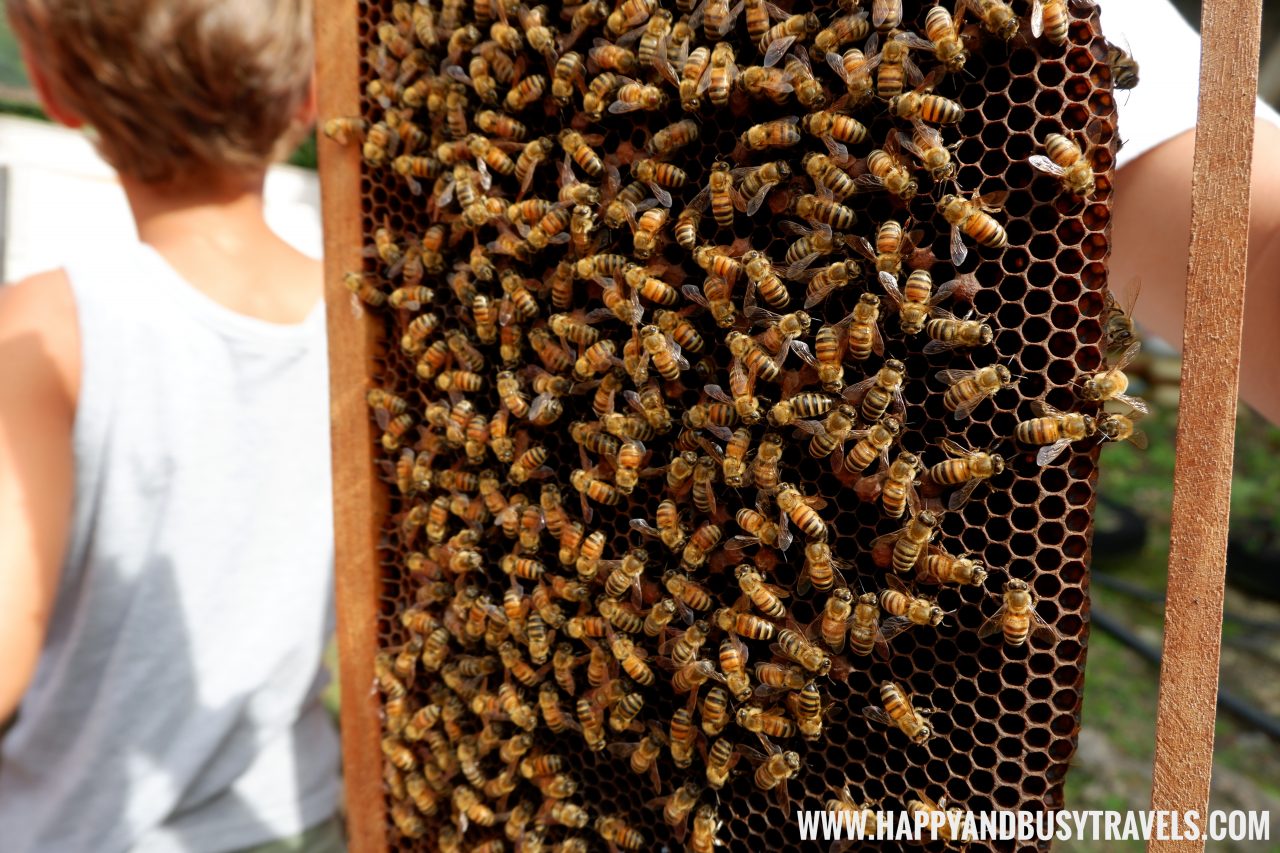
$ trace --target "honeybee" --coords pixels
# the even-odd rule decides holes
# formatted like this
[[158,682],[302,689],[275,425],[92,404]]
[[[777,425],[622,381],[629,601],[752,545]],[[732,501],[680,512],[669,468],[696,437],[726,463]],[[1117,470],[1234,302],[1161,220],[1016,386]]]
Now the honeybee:
[[605,22],[605,32],[611,38],[616,38],[633,30],[646,23],[657,7],[657,0],[623,0],[608,17]]
[[779,629],[777,636],[777,643],[771,647],[774,651],[798,663],[808,671],[820,676],[825,675],[830,671],[832,664],[830,657],[826,655],[820,647],[810,642],[799,632],[790,628]]
[[347,145],[354,141],[358,141],[363,139],[369,127],[368,123],[359,117],[341,117],[326,120],[322,127],[324,135],[341,145]]
[[778,801],[785,811],[789,811],[789,796],[787,792],[787,782],[799,773],[802,765],[798,753],[791,751],[784,751],[771,741],[763,740],[769,755],[765,756],[754,750],[747,751],[747,755],[758,762],[754,776],[755,785],[762,790],[775,790],[778,794]]
[[912,697],[893,681],[884,681],[880,688],[880,698],[883,707],[869,706],[863,709],[863,716],[870,721],[898,729],[917,745],[925,743],[934,733],[926,721],[928,711],[916,708]]
[[1024,444],[1042,444],[1036,455],[1036,465],[1049,465],[1073,442],[1092,437],[1098,433],[1097,421],[1088,415],[1066,414],[1039,400],[1032,400],[1032,410],[1037,418],[1021,421],[1014,430],[1014,437]]
[[832,652],[839,654],[844,650],[846,639],[846,629],[852,617],[853,607],[852,593],[846,587],[836,587],[829,595],[821,613],[814,625],[823,641]]
[[1004,460],[1000,455],[965,448],[949,438],[942,438],[939,445],[953,458],[936,464],[928,470],[928,477],[938,485],[964,485],[948,499],[947,508],[953,511],[958,510],[967,502],[978,485],[983,481],[1002,473],[1004,469]]
[[859,440],[845,457],[843,469],[846,473],[855,475],[862,474],[877,458],[881,459],[883,466],[889,466],[888,450],[901,431],[901,423],[896,417],[885,417],[867,429],[853,433]]
[[783,715],[765,711],[759,707],[745,706],[738,709],[736,716],[736,722],[743,729],[766,737],[781,738],[787,738],[794,737],[798,731],[796,723]]
[[925,169],[935,181],[942,181],[953,176],[957,168],[951,157],[951,149],[944,145],[941,132],[917,119],[913,119],[913,137],[898,133],[899,146],[918,158]]
[[791,166],[785,161],[779,160],[752,167],[743,167],[740,172],[739,197],[742,203],[739,209],[752,217],[760,208],[771,189],[792,176]]
[[923,349],[924,354],[931,354],[948,351],[955,348],[964,347],[968,348],[989,345],[994,337],[993,329],[983,321],[966,318],[960,319],[944,309],[935,308],[930,319],[925,326],[925,330],[930,340]]
[[850,649],[853,653],[863,656],[871,655],[873,649],[881,659],[887,659],[889,655],[888,645],[880,626],[880,611],[876,593],[863,593],[858,597],[857,602],[853,607],[848,636]]
[[870,31],[866,11],[854,11],[836,18],[824,29],[818,32],[811,47],[811,56],[816,62],[823,59],[830,54],[837,54],[844,45],[864,39]]
[[[832,195],[835,199],[844,200],[857,191],[857,184],[831,157],[811,151],[802,157],[802,164],[806,172],[823,191]],[[812,113],[803,120],[804,127],[811,132],[816,125],[811,119],[824,113]],[[857,269],[856,265],[850,265],[853,270]]]
[[509,90],[505,98],[504,104],[508,112],[518,113],[541,101],[542,97],[548,86],[547,75],[537,74],[525,77]]
[[[1056,133],[1049,133],[1045,139],[1045,154],[1035,154],[1028,157],[1028,162],[1039,171],[1058,177],[1066,191],[1084,199],[1092,196],[1096,188],[1095,173],[1092,165],[1077,142],[1063,135]],[[1096,134],[1091,125],[1091,132]]]
[[668,742],[673,762],[677,768],[688,768],[692,764],[694,748],[697,738],[697,731],[693,723],[692,711],[688,706],[676,708],[669,725]]
[[650,159],[637,159],[631,163],[631,173],[636,180],[647,185],[662,206],[669,208],[672,204],[672,198],[666,188],[679,188],[684,186],[687,181],[687,172],[671,164],[658,162]]
[[871,543],[874,549],[892,544],[892,565],[894,570],[900,573],[908,572],[919,563],[926,553],[937,530],[938,518],[932,511],[924,510],[913,515],[902,529],[879,537]]
[[583,97],[583,114],[590,122],[598,122],[602,120],[606,108],[612,103],[614,94],[623,82],[621,75],[606,71],[593,77]]
[[638,110],[653,111],[664,109],[667,101],[667,96],[662,90],[655,86],[641,83],[624,77],[622,86],[616,91],[614,102],[609,106],[608,111],[613,114],[622,114]]
[[917,566],[917,581],[921,583],[938,584],[950,584],[980,586],[984,584],[988,574],[982,563],[973,559],[968,554],[958,557],[954,556],[934,545]]
[[559,139],[561,147],[572,160],[589,175],[597,177],[604,171],[604,165],[602,159],[590,145],[584,135],[569,128],[565,128],[560,132]]
[[[904,95],[894,95],[888,102],[888,110],[897,118],[910,120],[916,130],[916,146],[927,147],[920,141],[920,122],[931,122],[935,124],[954,124],[964,117],[964,108],[954,101],[933,93],[932,89],[940,77],[940,73],[934,71],[920,85]],[[942,146],[942,136],[929,136],[925,142],[938,147]],[[928,160],[922,155],[915,155],[925,161],[925,167],[929,167]],[[948,177],[945,173],[941,177]],[[940,177],[937,173],[934,178]]]
[[934,815],[942,812],[942,818],[936,829],[936,837],[941,839],[949,845],[955,844],[964,845],[977,840],[976,834],[965,830],[965,811],[958,808],[946,808],[947,797],[943,797],[936,804],[927,797],[917,792],[918,800],[906,800],[906,811],[912,820],[920,822],[920,825],[929,825],[935,820]]
[[871,151],[866,160],[867,172],[855,178],[855,182],[862,186],[874,189],[883,189],[897,196],[904,201],[914,198],[919,188],[918,182],[896,151],[898,144],[898,136],[892,136],[890,145],[883,149],[878,149]]
[[792,540],[788,520],[800,528],[810,540],[826,540],[826,524],[816,510],[826,506],[826,500],[817,496],[806,496],[790,484],[781,484],[775,499],[780,512],[780,523],[782,531],[779,537],[779,544],[784,550],[788,548]]
[[817,392],[804,392],[787,398],[772,406],[768,413],[769,423],[776,427],[787,426],[802,418],[819,418],[831,411],[837,403],[836,398]]
[[[708,785],[717,791],[723,788],[733,768],[741,757],[741,753],[728,738],[720,738],[713,742],[707,753],[706,766],[706,776]],[[706,851],[710,853],[711,848],[707,846]]]
[[793,83],[784,69],[776,67],[750,66],[741,71],[737,84],[744,93],[753,98],[767,98],[780,106],[785,104],[790,94],[795,91]]
[[710,554],[718,544],[723,533],[722,529],[719,525],[708,522],[704,522],[689,539],[682,552],[681,561],[681,567],[687,570],[693,570],[699,568],[705,564]]
[[740,144],[749,151],[758,151],[772,148],[789,147],[797,144],[801,141],[800,132],[797,126],[800,120],[797,115],[758,124],[751,127],[740,136]]
[[710,805],[703,805],[698,808],[692,823],[692,831],[689,842],[689,849],[695,853],[713,853],[716,847],[722,844],[716,836],[723,823],[718,818],[715,807]]
[[897,359],[888,359],[878,371],[867,379],[846,388],[841,392],[844,399],[852,404],[860,405],[860,413],[863,421],[867,423],[879,422],[888,411],[901,412],[905,407],[901,391],[905,378],[905,366]]
[[726,394],[718,385],[706,385],[703,390],[709,397],[720,402],[731,404],[742,422],[749,425],[757,424],[764,416],[759,398],[754,395],[755,374],[748,371],[739,361],[735,360],[730,366],[730,394]]
[[697,141],[699,137],[698,125],[694,120],[686,119],[674,123],[656,132],[649,140],[646,147],[648,151],[656,156],[668,156],[680,148]]
[[663,574],[662,581],[663,585],[672,596],[677,600],[678,604],[687,610],[703,611],[710,610],[713,605],[713,600],[705,588],[692,581],[684,573],[669,571]]
[[1024,580],[1011,579],[1006,582],[1001,607],[979,628],[978,638],[985,638],[999,631],[1008,645],[1016,647],[1024,645],[1030,635],[1045,642],[1054,642],[1060,639],[1057,631],[1044,620],[1035,610],[1036,598]]
[[614,72],[619,75],[616,82],[615,91],[626,80],[620,75],[628,75],[636,73],[639,69],[639,59],[632,50],[601,39],[596,39],[594,47],[587,53],[595,70],[602,70],[607,73]]
[[923,75],[910,57],[910,49],[933,50],[933,44],[912,33],[899,30],[886,35],[884,43],[877,53],[879,34],[873,34],[866,44],[866,54],[871,57],[866,64],[867,71],[876,70],[876,94],[884,100],[901,94],[908,85],[914,87],[923,82]]
[[1108,43],[1106,60],[1111,69],[1113,84],[1116,89],[1132,90],[1139,84],[1139,66],[1129,52],[1113,44]]
[[892,518],[901,518],[906,510],[915,513],[919,505],[919,499],[916,492],[917,477],[923,469],[919,459],[913,454],[903,450],[886,469],[870,477],[865,477],[856,482],[855,491],[861,499],[871,501],[880,498],[886,515]]
[[785,65],[785,74],[793,87],[798,101],[808,109],[818,109],[826,105],[829,100],[828,92],[821,82],[814,76],[807,52],[797,51],[787,57]]
[[953,370],[943,370],[935,374],[935,378],[948,386],[943,399],[945,407],[954,413],[954,419],[960,420],[970,415],[975,408],[989,396],[1013,384],[1012,374],[1004,365],[996,365],[969,371]]
[[1117,441],[1127,441],[1140,449],[1145,449],[1147,445],[1147,436],[1142,432],[1135,429],[1134,417],[1113,413],[1103,413],[1097,420],[1098,431],[1106,440]]
[[782,455],[782,438],[776,433],[770,432],[763,435],[755,457],[752,461],[751,475],[758,492],[762,496],[774,493],[779,487],[780,474],[779,465]]
[[1080,396],[1085,401],[1103,403],[1114,400],[1127,405],[1140,416],[1148,414],[1148,405],[1140,399],[1126,394],[1130,380],[1123,371],[1136,357],[1141,347],[1141,341],[1136,341],[1126,348],[1115,363],[1085,379],[1081,384]]
[[658,775],[656,761],[666,740],[665,735],[651,724],[650,730],[641,740],[633,744],[609,744],[610,751],[629,757],[629,766],[634,773],[641,776],[650,775],[655,790],[659,788],[660,780]]
[[968,57],[968,52],[959,34],[959,9],[955,18],[940,4],[930,8],[926,13],[924,25],[926,37],[931,41],[934,54],[941,67],[950,73],[957,74],[962,72]]
[[871,99],[874,92],[874,81],[871,73],[875,68],[860,48],[849,48],[843,55],[832,52],[826,54],[827,63],[846,84],[847,93],[844,100],[848,106],[855,107],[861,106]]
[[549,476],[553,471],[544,464],[549,456],[549,452],[545,446],[535,445],[523,452],[511,465],[508,475],[508,480],[514,485],[519,485],[532,478]]
[[742,11],[745,3],[739,2],[731,10],[729,0],[709,0],[703,7],[704,36],[708,41],[719,42],[728,32]]
[[[678,89],[682,108],[687,112],[695,112],[701,107],[701,96],[707,87],[702,84],[710,65],[711,52],[707,46],[696,47],[692,52],[688,52],[688,41],[681,47],[681,57],[679,61],[680,75]],[[662,62],[667,54],[665,44],[659,47],[659,68],[663,67]],[[711,81],[707,80],[708,87]]]
[[784,56],[791,45],[817,32],[821,26],[819,19],[815,13],[790,15],[771,27],[759,38],[757,45],[763,56],[762,64],[766,67],[774,65]]
[[968,8],[973,10],[987,31],[1009,43],[1018,33],[1020,26],[1019,17],[1010,5],[1000,0],[957,0],[957,16],[962,8]]
[[798,433],[810,434],[809,453],[812,458],[824,458],[831,455],[833,467],[838,468],[843,464],[843,448],[856,426],[857,410],[848,404],[841,404],[822,421],[812,420],[795,423]]
[[1000,209],[1007,194],[1003,191],[980,196],[975,192],[970,200],[954,194],[944,195],[938,203],[938,209],[951,227],[950,250],[953,263],[958,266],[967,258],[968,250],[962,238],[962,233],[970,237],[978,244],[992,248],[1004,248],[1008,243],[1006,230],[989,214]]
[[850,207],[819,195],[809,194],[802,194],[795,200],[794,209],[796,215],[813,224],[820,223],[841,230],[848,230],[856,221],[856,213]]
[[585,69],[582,54],[571,51],[565,53],[555,62],[551,84],[551,94],[556,103],[562,107],[567,106],[571,101],[575,91],[583,90],[585,86]]

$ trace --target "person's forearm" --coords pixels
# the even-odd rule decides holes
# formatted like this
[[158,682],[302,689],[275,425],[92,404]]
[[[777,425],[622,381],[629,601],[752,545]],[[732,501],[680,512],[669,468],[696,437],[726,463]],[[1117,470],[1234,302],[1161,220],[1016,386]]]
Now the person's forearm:
[[[1139,323],[1174,346],[1182,347],[1191,204],[1191,191],[1194,132],[1189,132],[1151,150],[1123,168],[1116,176],[1113,219],[1113,252],[1110,269],[1111,286],[1122,305],[1140,280],[1142,290],[1134,312]],[[1241,397],[1275,424],[1280,422],[1280,336],[1275,329],[1280,318],[1280,172],[1273,167],[1280,148],[1280,130],[1266,122],[1258,122],[1255,143],[1244,336],[1241,369]],[[1221,235],[1227,239],[1240,239],[1241,235]]]

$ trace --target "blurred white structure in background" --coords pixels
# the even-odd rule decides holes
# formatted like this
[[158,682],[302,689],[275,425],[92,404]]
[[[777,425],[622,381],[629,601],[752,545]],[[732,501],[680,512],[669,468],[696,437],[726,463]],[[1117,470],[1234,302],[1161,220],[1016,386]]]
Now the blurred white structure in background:
[[[12,282],[37,272],[60,266],[70,258],[91,258],[98,249],[137,238],[126,199],[112,171],[81,133],[51,124],[15,117],[0,117],[0,282]],[[266,188],[266,217],[275,231],[301,251],[319,259],[323,247],[319,208],[319,182],[315,172],[281,165],[270,172]]]

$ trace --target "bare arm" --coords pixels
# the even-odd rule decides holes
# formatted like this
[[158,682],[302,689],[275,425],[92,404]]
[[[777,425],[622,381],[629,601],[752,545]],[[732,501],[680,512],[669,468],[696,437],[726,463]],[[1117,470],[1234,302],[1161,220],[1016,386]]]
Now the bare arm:
[[35,671],[55,597],[69,522],[73,485],[73,469],[71,439],[79,369],[77,326],[72,298],[64,275],[58,271],[0,291],[0,649],[4,649],[4,665],[0,667],[0,722],[13,715]]
[[[1139,279],[1142,294],[1134,310],[1137,320],[1174,346],[1182,346],[1191,205],[1191,189],[1194,131],[1190,131],[1148,151],[1118,172],[1116,180],[1111,283],[1122,305]],[[1280,153],[1280,129],[1262,120],[1256,126],[1243,348],[1241,366],[1241,395],[1246,402],[1274,423],[1280,424],[1280,336],[1275,329],[1280,319],[1280,172],[1273,165]]]

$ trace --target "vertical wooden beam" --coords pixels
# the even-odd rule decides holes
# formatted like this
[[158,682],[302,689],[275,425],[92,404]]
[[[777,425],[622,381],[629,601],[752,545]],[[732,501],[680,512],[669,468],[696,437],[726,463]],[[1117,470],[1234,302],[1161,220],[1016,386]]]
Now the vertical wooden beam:
[[[1247,260],[1251,163],[1262,0],[1203,0],[1200,99],[1195,153],[1183,361],[1163,655],[1158,706],[1152,808],[1207,811],[1213,754],[1232,464]],[[1150,842],[1149,851],[1204,849],[1204,837],[1197,842]]]
[[[324,233],[327,316],[329,349],[337,611],[345,792],[350,850],[354,853],[383,853],[387,847],[381,773],[379,705],[371,689],[376,651],[379,584],[378,549],[379,521],[386,514],[386,495],[373,476],[371,448],[377,438],[364,401],[372,360],[379,344],[378,324],[353,317],[343,275],[362,268],[361,165],[358,145],[340,146],[322,137],[318,141]],[[360,114],[359,55],[356,3],[352,0],[317,0],[315,7],[318,107],[321,118]]]

